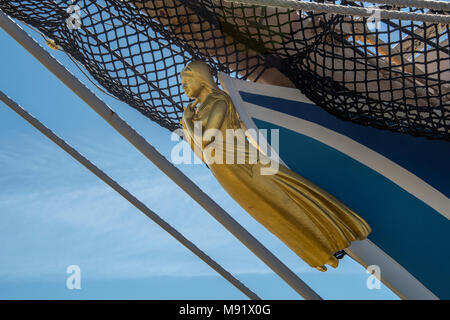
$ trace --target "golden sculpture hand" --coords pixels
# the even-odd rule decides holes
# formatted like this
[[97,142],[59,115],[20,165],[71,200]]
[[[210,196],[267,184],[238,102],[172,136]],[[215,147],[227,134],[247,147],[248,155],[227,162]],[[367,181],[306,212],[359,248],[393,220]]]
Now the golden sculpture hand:
[[[202,160],[208,159],[204,154],[212,151],[222,154],[244,152],[245,163],[208,163],[210,170],[223,187],[244,209],[295,252],[300,257],[313,267],[321,271],[326,271],[325,263],[337,268],[338,262],[333,253],[348,247],[352,241],[365,239],[371,231],[369,225],[353,211],[327,192],[284,166],[280,164],[277,171],[270,175],[261,174],[261,169],[265,166],[261,159],[266,155],[259,155],[255,164],[249,161],[249,143],[244,134],[240,137],[243,146],[227,140],[227,130],[241,130],[240,118],[230,97],[216,86],[208,67],[204,62],[195,61],[186,66],[181,75],[184,90],[189,97],[196,99],[195,105],[189,105],[184,111],[182,121],[185,134],[190,140],[191,147]],[[219,133],[215,136],[204,136],[209,129],[214,129]],[[194,125],[199,125],[203,134],[196,136]]]

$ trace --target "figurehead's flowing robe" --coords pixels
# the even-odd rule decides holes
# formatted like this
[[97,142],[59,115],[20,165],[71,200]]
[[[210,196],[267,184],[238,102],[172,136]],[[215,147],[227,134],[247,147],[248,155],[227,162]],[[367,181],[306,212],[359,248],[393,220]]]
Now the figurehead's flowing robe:
[[[365,239],[371,231],[369,225],[352,210],[328,193],[283,165],[279,164],[278,172],[270,175],[261,175],[261,169],[270,167],[269,160],[266,155],[259,153],[255,164],[251,162],[255,150],[243,134],[238,134],[236,140],[227,138],[227,129],[241,129],[239,116],[229,96],[225,92],[214,90],[198,108],[194,116],[190,119],[184,113],[181,121],[185,134],[196,154],[203,155],[203,160],[209,156],[217,156],[223,154],[223,164],[208,163],[209,168],[222,186],[249,214],[280,239],[301,258],[311,266],[323,270],[327,270],[323,266],[327,263],[335,267],[338,263],[333,254],[340,250],[348,247],[352,241]],[[217,135],[214,141],[202,148],[201,137],[195,135],[192,125],[186,126],[186,121],[202,121],[203,131],[209,116],[213,113],[217,104],[226,103],[226,112],[222,123],[219,128],[221,135]],[[227,152],[236,155],[241,151],[245,159],[244,163],[236,163],[238,157],[232,156],[236,161],[231,164],[225,163]],[[296,146],[285,146],[281,144],[280,148]]]

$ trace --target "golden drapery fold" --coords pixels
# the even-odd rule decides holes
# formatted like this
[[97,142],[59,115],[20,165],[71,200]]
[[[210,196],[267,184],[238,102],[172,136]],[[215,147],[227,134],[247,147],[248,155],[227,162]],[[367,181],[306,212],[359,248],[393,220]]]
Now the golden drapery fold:
[[[352,241],[365,239],[371,231],[369,225],[358,215],[330,194],[279,163],[278,171],[270,175],[262,175],[260,170],[269,166],[267,157],[263,154],[259,154],[256,163],[251,163],[249,153],[251,146],[243,134],[239,135],[231,141],[227,141],[227,129],[241,129],[238,114],[230,98],[225,92],[214,88],[202,105],[198,106],[194,116],[188,117],[184,113],[181,122],[183,126],[185,135],[193,149],[197,146],[197,156],[200,150],[203,154],[203,160],[212,154],[223,153],[223,164],[213,163],[207,163],[210,169],[223,188],[251,215],[266,228],[282,241],[301,258],[311,266],[322,271],[326,270],[325,263],[337,268],[338,260],[332,255],[340,250],[348,247]],[[196,136],[192,129],[194,120],[202,124],[203,128],[220,104],[226,104],[226,110],[223,121],[218,129],[220,133],[213,142],[202,148],[202,137]],[[227,152],[234,152],[234,156],[240,152],[245,153],[245,162],[227,164],[225,160]],[[191,125],[185,125],[188,120]]]

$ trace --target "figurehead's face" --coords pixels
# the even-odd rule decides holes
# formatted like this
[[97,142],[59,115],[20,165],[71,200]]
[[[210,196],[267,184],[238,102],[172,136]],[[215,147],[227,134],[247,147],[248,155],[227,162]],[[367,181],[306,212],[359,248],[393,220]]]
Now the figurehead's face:
[[207,89],[209,90],[217,87],[211,74],[210,68],[206,63],[199,61],[193,61],[186,66],[181,73],[181,77],[182,85],[184,92],[191,98],[195,98],[199,96],[203,89]]
[[181,76],[182,86],[183,89],[186,94],[189,98],[195,98],[199,96],[201,92],[204,88],[204,84],[197,79],[193,75],[187,74]]

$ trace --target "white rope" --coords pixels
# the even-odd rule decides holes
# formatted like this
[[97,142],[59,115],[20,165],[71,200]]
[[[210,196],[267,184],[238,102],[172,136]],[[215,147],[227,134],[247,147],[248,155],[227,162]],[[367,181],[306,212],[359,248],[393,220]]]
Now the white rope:
[[365,2],[390,5],[398,7],[419,8],[433,9],[436,10],[450,11],[450,2],[446,1],[422,0],[362,0],[364,1],[358,0],[346,0],[352,2]]
[[0,90],[0,101],[2,101],[9,107],[48,138],[65,151],[77,161],[93,173],[148,217],[152,220],[173,237],[227,280],[239,290],[248,297],[253,300],[260,300],[259,297],[236,278],[184,236],[163,219],[105,173],[48,128]]
[[340,15],[366,17],[372,17],[380,19],[392,19],[418,21],[431,23],[450,24],[450,15],[430,14],[387,10],[383,9],[371,8],[351,7],[340,5],[309,2],[290,0],[225,0],[225,1],[234,3],[272,7],[301,10],[323,13],[340,14]]

